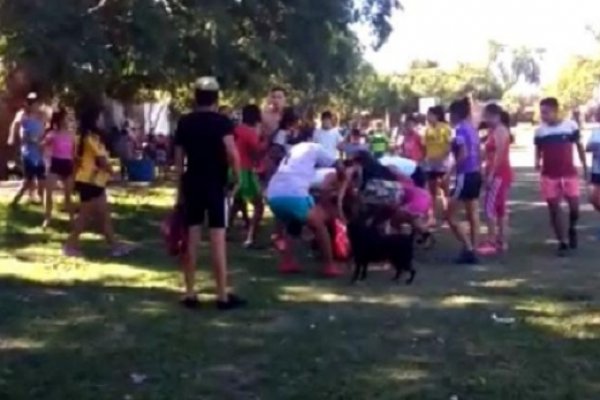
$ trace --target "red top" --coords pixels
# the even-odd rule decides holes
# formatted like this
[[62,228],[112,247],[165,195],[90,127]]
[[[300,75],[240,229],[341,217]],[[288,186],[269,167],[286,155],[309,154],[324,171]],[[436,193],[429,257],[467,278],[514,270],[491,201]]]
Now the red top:
[[234,132],[236,145],[240,156],[240,167],[244,170],[255,170],[258,164],[260,153],[265,149],[265,145],[261,141],[257,130],[244,124],[241,124],[236,127]]
[[[506,144],[499,161],[495,168],[494,175],[502,179],[512,181],[513,175],[510,160],[510,138],[507,131]],[[497,150],[496,137],[493,130],[490,130],[487,136],[484,148],[485,153],[486,167],[485,169],[486,175],[490,175],[492,166],[495,160],[495,155]]]
[[402,143],[400,147],[400,151],[401,155],[414,161],[419,162],[423,160],[425,155],[424,144],[422,139],[418,132],[413,131],[405,135]]

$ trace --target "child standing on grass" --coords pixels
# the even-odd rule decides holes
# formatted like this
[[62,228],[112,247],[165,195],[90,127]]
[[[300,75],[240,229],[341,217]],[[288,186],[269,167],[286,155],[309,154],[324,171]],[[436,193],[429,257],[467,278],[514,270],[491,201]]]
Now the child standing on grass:
[[484,146],[485,150],[485,191],[484,210],[488,228],[488,237],[478,248],[478,252],[484,255],[494,254],[507,248],[506,232],[507,228],[507,209],[506,205],[509,190],[513,179],[513,175],[510,160],[510,149],[511,135],[509,130],[510,124],[510,116],[496,104],[490,104],[485,107],[484,116],[489,132]]
[[240,158],[240,168],[241,166],[239,187],[237,195],[245,207],[247,203],[251,203],[253,207],[253,215],[248,225],[247,237],[244,243],[244,248],[253,248],[255,245],[255,240],[264,212],[264,204],[261,185],[256,169],[258,165],[258,161],[266,150],[267,145],[267,141],[259,134],[260,130],[261,114],[260,109],[257,105],[249,104],[244,107],[242,111],[242,123],[235,127],[234,133],[236,145]]
[[106,191],[106,187],[111,176],[112,172],[108,157],[108,152],[102,140],[103,119],[100,108],[92,106],[84,110],[81,115],[79,127],[80,136],[76,148],[75,189],[80,198],[80,205],[79,212],[74,220],[71,232],[63,248],[64,254],[69,257],[80,257],[79,242],[80,235],[87,229],[92,221],[100,226],[95,229],[102,233],[111,249],[111,256],[116,257],[123,256],[130,252],[132,248],[118,242],[114,233]]
[[73,180],[74,164],[73,159],[74,153],[75,137],[71,130],[74,123],[71,119],[71,115],[64,109],[60,109],[52,115],[50,126],[50,131],[46,134],[44,145],[49,149],[51,157],[49,174],[46,181],[45,216],[43,228],[47,228],[51,222],[53,207],[53,194],[58,180],[61,182],[64,190],[64,199],[65,207],[69,215],[69,219],[72,220],[73,212],[71,204],[71,200],[73,188]]
[[441,106],[435,106],[428,109],[427,118],[428,125],[425,131],[424,141],[425,155],[423,164],[424,170],[427,176],[427,180],[430,193],[433,199],[432,207],[429,218],[429,224],[433,226],[437,225],[436,216],[436,201],[439,197],[442,214],[445,214],[448,206],[448,196],[449,190],[447,180],[449,169],[449,158],[451,151],[452,135],[452,131],[445,118],[445,109]]

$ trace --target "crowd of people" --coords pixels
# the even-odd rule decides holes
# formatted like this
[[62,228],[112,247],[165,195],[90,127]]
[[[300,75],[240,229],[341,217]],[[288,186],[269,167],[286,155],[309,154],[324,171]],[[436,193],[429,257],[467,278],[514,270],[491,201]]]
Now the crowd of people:
[[[427,241],[445,222],[459,244],[457,264],[475,264],[482,257],[508,251],[509,239],[507,203],[514,178],[509,149],[514,138],[509,114],[496,103],[486,105],[481,115],[474,115],[469,98],[454,100],[446,110],[441,104],[430,108],[426,116],[412,115],[406,117],[397,135],[388,134],[379,120],[367,128],[363,123],[349,124],[346,129],[339,128],[336,116],[329,111],[322,112],[318,126],[311,120],[303,120],[286,102],[286,90],[277,86],[270,91],[265,109],[251,103],[242,108],[239,122],[231,118],[231,110],[219,108],[220,85],[212,76],[199,79],[194,90],[195,109],[180,119],[172,139],[174,171],[178,187],[174,206],[185,227],[185,241],[181,256],[184,284],[183,305],[192,309],[199,305],[195,290],[197,249],[202,227],[207,225],[217,294],[217,307],[224,311],[244,306],[247,302],[229,291],[226,229],[241,211],[246,221],[243,246],[249,250],[265,248],[259,234],[267,206],[275,219],[271,240],[280,253],[279,271],[292,274],[303,270],[294,255],[295,243],[310,234],[318,246],[323,263],[320,274],[333,279],[345,273],[336,260],[334,230],[368,208],[374,220],[384,221],[390,230],[410,226],[420,240]],[[103,233],[114,257],[128,254],[133,248],[118,241],[113,230],[106,188],[113,174],[104,135],[105,128],[100,107],[88,107],[80,110],[77,120],[72,112],[58,108],[46,124],[36,96],[32,95],[15,119],[9,141],[21,135],[24,182],[12,202],[16,205],[26,193],[45,199],[44,227],[50,223],[53,207],[52,194],[59,181],[64,189],[66,210],[72,220],[71,231],[63,249],[66,256],[81,256],[78,243],[80,234],[94,221],[96,230]],[[600,131],[594,132],[585,148],[578,123],[562,119],[557,99],[547,98],[540,102],[541,123],[535,133],[535,167],[540,173],[540,184],[561,258],[577,248],[581,177],[573,159],[577,152],[585,181],[591,186],[590,202],[600,212]],[[171,147],[150,137],[144,151],[147,157],[167,166]],[[568,224],[565,230],[561,209],[563,199],[569,204]],[[480,237],[480,204],[487,228],[485,237]],[[79,207],[72,206],[71,193],[79,195]],[[589,175],[586,152],[592,153],[592,167]],[[46,168],[44,154],[50,154],[50,165]],[[464,210],[465,223],[459,219]]]

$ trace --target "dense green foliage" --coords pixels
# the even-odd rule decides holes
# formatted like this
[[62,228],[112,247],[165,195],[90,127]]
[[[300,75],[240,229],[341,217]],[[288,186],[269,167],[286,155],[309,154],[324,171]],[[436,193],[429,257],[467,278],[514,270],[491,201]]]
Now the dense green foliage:
[[549,93],[560,97],[562,103],[568,108],[573,108],[585,104],[593,97],[594,91],[599,87],[600,77],[600,59],[579,58],[575,58],[562,70],[557,79],[549,88]]
[[7,65],[24,67],[41,86],[51,92],[62,94],[87,92],[98,93],[105,92],[120,99],[129,99],[152,90],[175,91],[201,74],[213,74],[219,77],[224,86],[242,96],[252,96],[265,91],[265,85],[277,82],[313,95],[336,88],[353,75],[361,59],[361,49],[352,27],[353,23],[364,23],[371,27],[375,48],[383,43],[392,30],[388,18],[398,5],[397,0],[341,1],[297,0],[292,2],[280,0],[63,0],[0,0],[0,33],[6,40],[2,55]]

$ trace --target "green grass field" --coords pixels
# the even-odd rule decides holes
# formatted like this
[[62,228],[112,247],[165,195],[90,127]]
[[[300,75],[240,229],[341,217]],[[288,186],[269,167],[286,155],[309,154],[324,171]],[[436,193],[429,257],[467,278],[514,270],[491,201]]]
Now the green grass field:
[[[504,259],[493,259],[475,267],[458,267],[443,261],[454,253],[456,245],[446,232],[439,232],[437,249],[417,256],[419,273],[413,287],[391,284],[389,271],[374,271],[365,285],[349,286],[349,278],[326,282],[315,277],[312,260],[306,258],[306,274],[286,278],[276,274],[273,252],[247,252],[232,244],[231,272],[237,291],[250,301],[249,309],[222,314],[212,309],[212,285],[206,262],[201,263],[199,280],[206,309],[195,312],[178,308],[179,275],[173,262],[164,254],[157,227],[171,200],[169,189],[151,189],[142,194],[113,190],[114,219],[122,237],[142,245],[133,255],[121,260],[111,260],[102,242],[95,235],[85,236],[84,249],[89,258],[84,261],[65,260],[60,254],[61,241],[65,239],[66,221],[58,221],[48,233],[37,228],[42,219],[40,210],[32,205],[9,211],[6,196],[1,199],[0,216],[3,225],[0,238],[0,399],[299,399],[364,400],[387,399],[482,399],[491,400],[524,399],[600,399],[600,248],[596,236],[600,220],[587,206],[582,219],[582,247],[576,256],[559,260],[554,257],[543,204],[538,201],[536,178],[522,171],[512,198],[512,249]],[[514,323],[499,323],[493,316],[515,318]]]

